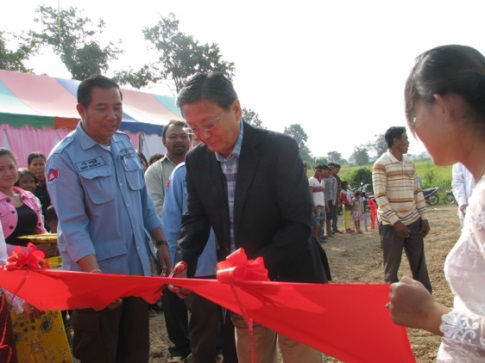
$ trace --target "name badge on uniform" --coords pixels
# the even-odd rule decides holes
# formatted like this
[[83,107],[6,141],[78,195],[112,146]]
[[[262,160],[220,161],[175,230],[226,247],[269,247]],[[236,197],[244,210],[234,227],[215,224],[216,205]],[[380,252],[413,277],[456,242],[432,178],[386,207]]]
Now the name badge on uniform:
[[78,162],[76,164],[77,169],[81,172],[90,169],[96,168],[102,166],[106,164],[103,158],[99,156],[95,158]]
[[120,150],[119,154],[121,158],[125,158],[126,157],[130,158],[131,157],[135,157],[136,155],[135,150],[133,148],[129,147],[130,148],[124,148]]

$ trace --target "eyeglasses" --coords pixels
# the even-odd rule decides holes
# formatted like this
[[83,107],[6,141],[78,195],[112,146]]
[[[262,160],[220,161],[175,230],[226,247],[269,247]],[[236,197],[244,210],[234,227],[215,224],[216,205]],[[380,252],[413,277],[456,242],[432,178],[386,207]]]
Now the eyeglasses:
[[214,117],[213,119],[206,122],[198,127],[194,127],[190,126],[190,128],[194,134],[197,134],[201,132],[202,131],[207,132],[211,132],[214,127],[218,124],[220,120],[220,116],[216,116],[218,117]]

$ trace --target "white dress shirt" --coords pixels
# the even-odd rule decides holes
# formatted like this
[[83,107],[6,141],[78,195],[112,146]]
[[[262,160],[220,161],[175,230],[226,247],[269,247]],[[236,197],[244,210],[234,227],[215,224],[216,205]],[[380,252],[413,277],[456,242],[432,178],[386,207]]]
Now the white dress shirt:
[[458,205],[458,215],[463,222],[464,217],[464,213],[460,209],[463,205],[467,205],[470,197],[475,186],[475,179],[471,173],[463,164],[459,163],[454,163],[452,170],[452,191]]

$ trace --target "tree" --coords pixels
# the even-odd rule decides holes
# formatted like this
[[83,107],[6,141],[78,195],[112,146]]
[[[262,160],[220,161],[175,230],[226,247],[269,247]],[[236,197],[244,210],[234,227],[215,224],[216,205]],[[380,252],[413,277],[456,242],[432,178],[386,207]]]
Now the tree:
[[328,162],[327,158],[320,156],[322,157],[315,157],[313,161],[314,165],[327,165],[328,163]]
[[339,164],[345,164],[346,162],[344,158],[343,160],[341,153],[340,153],[337,151],[331,151],[327,153],[327,158],[329,162],[331,162]]
[[369,150],[374,152],[375,154],[375,159],[379,158],[382,154],[386,152],[388,148],[387,145],[384,134],[377,134],[379,135],[375,135],[375,140],[366,145],[368,149]]
[[304,162],[310,164],[312,160],[311,152],[306,144],[308,137],[306,133],[300,124],[295,123],[290,125],[284,129],[284,134],[285,134],[293,138],[297,143],[299,150],[300,156]]
[[134,70],[131,68],[127,70],[117,71],[112,79],[121,84],[129,84],[133,87],[138,89],[142,87],[147,86],[148,84],[157,82],[160,79],[153,73],[153,66],[146,64],[138,70]]
[[259,114],[254,111],[254,110],[247,108],[243,108],[242,111],[242,118],[248,123],[253,126],[260,128],[264,128],[261,120]]
[[16,37],[21,41],[16,50],[12,51],[7,48],[7,39],[4,33],[0,31],[0,69],[15,71],[26,72],[30,70],[23,64],[35,51],[35,46],[25,38],[21,36]]
[[38,32],[34,31],[29,32],[32,38],[38,45],[45,46],[51,46],[56,54],[58,54],[74,79],[82,80],[92,75],[97,74],[104,73],[108,70],[110,61],[115,60],[122,51],[111,42],[104,46],[100,45],[99,36],[102,34],[105,24],[101,19],[95,26],[90,19],[81,15],[77,8],[71,7],[66,10],[57,10],[51,7],[40,5],[36,11],[39,15],[34,21],[41,24],[42,30]]
[[370,161],[368,152],[366,147],[362,146],[357,146],[354,150],[354,151],[349,160],[357,165],[364,165],[369,164]]
[[359,187],[362,185],[369,184],[367,185],[372,185],[372,173],[370,169],[366,168],[360,168],[358,169],[352,173],[350,180],[350,184],[354,187]]
[[152,43],[154,49],[160,53],[154,71],[158,72],[161,78],[173,81],[177,92],[179,92],[186,80],[192,75],[198,72],[206,72],[217,71],[222,73],[231,79],[234,71],[234,62],[222,61],[219,47],[216,43],[208,44],[201,44],[192,37],[183,33],[179,29],[179,22],[171,12],[167,17],[162,17],[155,26],[145,28],[143,31],[145,39]]

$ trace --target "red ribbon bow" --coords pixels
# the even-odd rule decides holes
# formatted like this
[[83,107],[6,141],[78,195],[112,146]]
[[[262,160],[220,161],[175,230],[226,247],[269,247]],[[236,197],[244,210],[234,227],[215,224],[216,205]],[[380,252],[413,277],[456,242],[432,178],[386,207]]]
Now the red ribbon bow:
[[40,250],[33,244],[29,242],[26,248],[20,246],[15,248],[11,255],[7,260],[6,269],[10,271],[14,270],[23,269],[29,270],[48,269],[49,267],[48,263],[45,260],[45,256],[44,252]]
[[263,257],[258,257],[253,260],[248,260],[245,252],[243,248],[240,248],[225,258],[227,259],[218,263],[216,274],[217,280],[223,283],[230,283],[232,291],[241,311],[243,319],[244,319],[248,327],[251,350],[251,362],[253,363],[257,362],[256,352],[253,327],[253,319],[249,316],[240,299],[234,287],[234,283],[245,281],[269,281],[268,276],[268,272],[264,265]]
[[226,283],[244,281],[269,281],[267,268],[265,268],[263,258],[259,257],[253,260],[248,260],[246,255],[244,249],[240,248],[225,258],[227,259],[218,263],[217,264],[217,269],[216,276],[218,281]]

